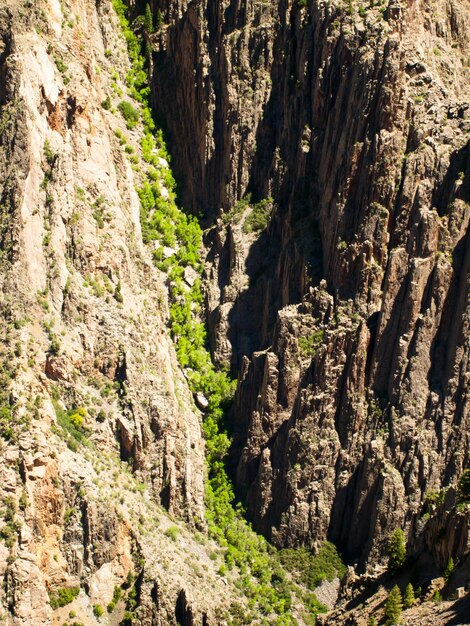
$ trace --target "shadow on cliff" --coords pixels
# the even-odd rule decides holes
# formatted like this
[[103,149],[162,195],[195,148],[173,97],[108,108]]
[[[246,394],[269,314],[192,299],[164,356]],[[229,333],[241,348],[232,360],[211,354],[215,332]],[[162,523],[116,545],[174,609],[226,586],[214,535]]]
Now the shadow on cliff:
[[[465,234],[456,245],[451,258],[452,264],[452,273],[451,282],[444,305],[440,324],[431,348],[431,368],[428,376],[429,388],[443,397],[445,393],[449,379],[453,376],[452,368],[455,362],[458,345],[462,342],[464,329],[462,328],[463,314],[468,301],[468,289],[462,289],[470,272],[470,225]],[[448,172],[433,201],[441,217],[445,215],[452,200],[453,191],[457,180],[463,180],[455,193],[456,198],[463,200],[466,204],[470,204],[470,142],[452,156]],[[457,402],[456,416],[462,416],[463,402]]]
[[[328,535],[328,539],[337,545],[347,563],[352,563],[363,557],[365,548],[371,531],[370,522],[374,516],[374,507],[379,491],[379,481],[375,479],[372,484],[368,486],[366,496],[358,497],[368,482],[367,474],[369,469],[366,462],[362,461],[355,469],[347,485],[337,490],[333,504]],[[369,520],[369,522],[358,524],[357,520]],[[355,505],[359,500],[360,506]]]
[[277,250],[279,246],[279,237],[269,231],[264,231],[251,245],[245,261],[245,272],[249,281],[248,287],[238,295],[228,316],[228,338],[233,348],[232,359],[232,368],[234,372],[238,372],[242,357],[247,356],[251,357],[253,352],[267,348],[270,341],[270,335],[269,331],[273,326],[277,309],[276,304],[276,294],[272,287],[276,262]]
[[12,43],[11,36],[11,32],[0,32],[0,37],[3,45],[3,49],[0,53],[0,107],[6,104],[7,100],[7,84],[8,86],[7,75],[8,69],[7,60],[11,53]]
[[[468,294],[462,287],[470,269],[469,247],[470,227],[456,246],[450,259],[452,264],[451,284],[447,294],[439,327],[430,352],[431,366],[428,378],[430,390],[437,393],[443,398],[449,380],[452,376],[452,368],[455,362],[457,348],[461,339],[462,328],[457,325],[461,322]],[[403,313],[411,299],[414,277],[410,270],[400,287],[387,323],[380,334],[380,339],[375,344],[375,331],[369,349],[367,383],[384,401],[395,402],[398,398],[393,396],[392,390],[397,387],[393,373],[399,348],[400,337],[410,331],[408,318]],[[454,153],[446,176],[435,192],[432,203],[441,217],[445,216],[454,199],[460,199],[468,204],[470,199],[469,143],[460,150]],[[408,359],[412,357],[429,308],[433,306],[432,299],[436,289],[436,284],[442,279],[437,264],[429,275],[421,303],[420,312],[421,316],[412,329],[413,335],[408,348]],[[418,224],[411,245],[415,245],[417,250],[407,250],[412,255],[425,258],[427,254]],[[457,180],[462,180],[461,184],[456,188]]]
[[287,305],[300,303],[310,285],[317,285],[323,277],[323,252],[318,220],[319,197],[315,177],[312,173],[313,157],[311,150],[304,151],[306,141],[304,135],[312,116],[311,95],[307,87],[312,82],[311,64],[307,64],[307,73],[302,84],[297,78],[299,55],[306,58],[311,42],[307,36],[298,42],[294,13],[294,23],[285,26],[291,36],[286,38],[282,29],[277,34],[273,43],[273,63],[270,71],[271,89],[256,130],[255,143],[256,149],[251,160],[247,190],[255,203],[269,196],[274,197],[277,208],[269,226],[251,246],[245,260],[245,271],[249,278],[249,287],[239,295],[230,313],[228,337],[233,348],[232,369],[237,372],[242,356],[250,357],[254,351],[266,349],[272,343],[278,311]]
[[431,348],[432,365],[428,377],[430,389],[442,396],[445,392],[449,378],[453,375],[452,368],[455,361],[457,347],[464,331],[462,327],[463,315],[468,296],[468,290],[461,289],[470,271],[470,225],[465,235],[455,247],[452,259],[452,275],[450,287],[448,291],[439,328]]
[[[227,335],[233,349],[231,366],[233,372],[237,373],[244,355],[250,358],[253,352],[267,349],[272,343],[275,330],[278,311],[287,305],[300,303],[309,285],[318,284],[322,276],[321,245],[320,238],[314,222],[307,217],[300,220],[289,233],[283,231],[283,215],[275,214],[268,228],[251,245],[245,259],[244,271],[248,279],[248,287],[238,294],[228,316],[228,330]],[[228,284],[228,273],[225,268],[219,277],[219,288]]]
[[448,621],[446,621],[447,626],[457,626],[465,624],[470,624],[470,597],[467,597],[457,600],[450,610],[451,615],[449,617]]
[[[432,201],[432,206],[436,207],[438,212],[441,217],[447,214],[454,198],[462,199],[469,204],[470,198],[470,141],[460,149],[456,151],[452,154],[446,174],[442,182],[435,191]],[[456,185],[458,180],[462,181],[456,189]]]

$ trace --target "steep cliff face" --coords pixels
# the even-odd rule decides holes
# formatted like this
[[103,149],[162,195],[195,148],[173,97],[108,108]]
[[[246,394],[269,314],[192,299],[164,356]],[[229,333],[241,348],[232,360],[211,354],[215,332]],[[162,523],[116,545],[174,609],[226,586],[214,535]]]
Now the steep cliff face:
[[[397,526],[407,530],[408,550],[425,580],[437,577],[452,557],[457,565],[451,588],[469,582],[469,505],[459,501],[455,485],[469,462],[469,151],[468,10],[455,0],[366,3],[326,1],[152,0],[153,27],[147,28],[144,1],[129,2],[134,28],[146,43],[154,108],[166,123],[183,204],[205,220],[206,311],[213,358],[239,376],[231,415],[235,436],[229,464],[254,526],[278,546],[319,546],[327,537],[338,545],[347,561],[374,575],[356,580],[351,567],[345,580],[327,583],[323,601],[332,608],[338,593],[344,607],[324,618],[324,624],[365,623],[372,612],[381,611],[385,592],[379,588],[385,541]],[[199,412],[178,363],[169,333],[168,287],[178,297],[172,281],[155,268],[154,260],[176,255],[173,249],[142,241],[138,187],[151,180],[162,199],[170,197],[167,156],[145,137],[149,114],[132,97],[136,75],[115,9],[125,6],[118,0],[5,0],[0,10],[0,619],[14,625],[137,623],[147,626],[242,623],[311,624],[316,601],[299,580],[276,563],[276,571],[260,571],[260,562],[243,561],[243,541],[262,546],[235,514],[233,543],[214,544],[204,532],[205,449]],[[443,625],[454,608],[441,607]]]
[[[468,293],[469,249],[468,76],[468,12],[461,3],[448,1],[370,4],[310,1],[269,3],[206,2],[152,2],[164,15],[154,51],[154,102],[166,121],[186,206],[205,213],[212,227],[207,234],[208,317],[214,357],[240,374],[233,412],[237,485],[247,501],[254,526],[279,545],[311,544],[328,537],[337,543],[348,560],[373,565],[383,552],[384,542],[394,527],[403,526],[413,535],[426,492],[454,483],[468,463],[469,298]],[[248,218],[261,209],[237,202],[250,192],[253,203],[272,195],[275,206],[269,225],[259,233]],[[455,550],[457,558],[468,556],[468,544]],[[221,208],[224,219],[215,221]]]
[[[204,450],[199,415],[178,365],[167,327],[168,307],[165,283],[142,242],[136,185],[140,184],[140,124],[130,131],[116,107],[125,97],[125,77],[129,67],[126,44],[110,2],[21,2],[9,0],[0,8],[0,227],[1,246],[0,301],[2,339],[0,508],[0,616],[12,625],[64,624],[72,610],[79,623],[98,623],[99,606],[105,609],[119,590],[108,619],[117,624],[128,606],[137,604],[139,624],[199,624],[227,601],[227,585],[215,574],[219,565],[207,555],[215,546],[188,531],[204,524]],[[169,513],[187,522],[188,527],[167,517]]]

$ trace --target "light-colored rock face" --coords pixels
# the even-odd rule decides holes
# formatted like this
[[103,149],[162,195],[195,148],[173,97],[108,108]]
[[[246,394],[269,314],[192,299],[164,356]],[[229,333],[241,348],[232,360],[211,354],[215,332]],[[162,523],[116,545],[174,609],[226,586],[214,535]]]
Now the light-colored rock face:
[[[372,567],[381,556],[387,536],[398,525],[414,531],[426,492],[453,483],[469,463],[468,385],[469,361],[468,233],[470,216],[468,146],[470,85],[468,80],[469,8],[454,1],[395,3],[373,6],[352,2],[351,11],[338,2],[239,3],[206,1],[198,4],[156,2],[166,17],[155,56],[154,102],[167,118],[176,170],[184,180],[186,206],[207,210],[210,217],[232,208],[230,226],[220,221],[207,233],[208,320],[214,357],[239,371],[239,383],[234,405],[238,489],[245,495],[255,527],[280,545],[314,543],[326,536],[337,543],[347,558]],[[277,207],[268,229],[259,235],[245,234],[243,225],[248,208],[232,207],[249,191],[254,201],[272,195]]]
[[[0,495],[3,521],[0,560],[2,618],[15,625],[64,624],[73,610],[79,623],[96,623],[91,607],[96,603],[104,607],[112,600],[114,586],[123,584],[130,572],[141,573],[141,624],[169,624],[175,621],[175,605],[183,588],[198,615],[225,603],[226,589],[204,547],[182,526],[176,542],[163,533],[172,523],[164,510],[186,521],[193,530],[204,523],[204,447],[200,426],[201,418],[178,366],[167,328],[168,307],[166,286],[142,242],[138,193],[141,128],[129,130],[116,108],[126,90],[125,77],[129,67],[126,44],[109,2],[9,1],[0,8],[0,194],[2,354],[2,386],[2,407],[10,406],[14,428],[1,440]],[[77,585],[86,587],[72,604],[52,612],[48,592]],[[75,418],[85,440],[76,442],[65,410],[83,409]],[[124,607],[122,600],[109,624],[123,617]],[[110,96],[111,110],[100,104]],[[206,571],[203,583],[198,572]]]

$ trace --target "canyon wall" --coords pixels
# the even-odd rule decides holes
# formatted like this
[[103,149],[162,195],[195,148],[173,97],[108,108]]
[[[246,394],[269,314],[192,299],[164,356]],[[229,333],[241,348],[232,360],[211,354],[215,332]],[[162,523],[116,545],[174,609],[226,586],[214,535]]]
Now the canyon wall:
[[[452,584],[467,584],[469,576],[469,507],[461,504],[456,486],[469,461],[469,144],[469,12],[455,0],[385,2],[208,0],[150,0],[154,32],[145,31],[145,1],[129,2],[133,28],[146,43],[153,111],[165,127],[182,204],[204,223],[205,300],[209,340],[214,362],[239,378],[229,417],[235,439],[227,462],[254,527],[278,547],[319,546],[326,538],[336,543],[346,561],[372,576],[355,581],[351,568],[339,591],[342,603],[383,573],[386,540],[398,526],[407,532],[408,550],[429,579],[439,575],[452,557],[457,565]],[[308,591],[299,586],[291,608],[266,617],[253,595],[252,576],[227,564],[228,548],[208,539],[204,500],[207,474],[201,412],[196,407],[170,338],[169,279],[154,263],[155,242],[143,243],[138,187],[148,180],[150,149],[160,196],[170,197],[165,182],[171,178],[165,151],[149,147],[142,104],[131,98],[133,69],[118,16],[119,0],[3,0],[0,15],[0,620],[15,626],[61,626],[73,618],[86,625],[139,623],[143,626],[252,623],[311,623]],[[322,623],[341,624],[350,617],[342,607]],[[287,578],[279,564],[278,579],[262,582],[268,592]]]
[[[454,0],[395,2],[371,4],[314,1],[269,3],[207,0],[199,2],[151,2],[164,20],[155,38],[153,92],[155,107],[166,121],[175,171],[181,182],[183,204],[206,219],[208,321],[213,357],[239,375],[232,417],[236,440],[232,460],[237,486],[256,528],[279,546],[313,544],[327,537],[336,543],[349,561],[371,566],[381,558],[387,538],[397,526],[405,527],[412,543],[426,493],[453,484],[468,465],[469,283],[469,151],[468,11]],[[275,207],[268,226],[260,232],[246,227],[251,205],[271,196]],[[459,551],[459,559],[468,555],[468,542]],[[238,202],[251,193],[251,204]]]
[[[0,622],[32,626],[66,623],[72,611],[79,623],[102,624],[116,589],[121,593],[108,617],[113,625],[122,620],[130,598],[139,608],[139,624],[199,624],[227,601],[227,585],[216,574],[218,565],[206,554],[216,546],[194,539],[203,527],[205,466],[200,417],[179,366],[168,331],[168,298],[164,276],[155,268],[150,250],[142,243],[139,200],[135,187],[140,184],[141,129],[129,130],[117,107],[126,89],[125,77],[130,68],[126,42],[110,2],[20,2],[9,0],[0,7],[0,301],[1,325],[0,445]],[[106,613],[100,622],[97,607]]]

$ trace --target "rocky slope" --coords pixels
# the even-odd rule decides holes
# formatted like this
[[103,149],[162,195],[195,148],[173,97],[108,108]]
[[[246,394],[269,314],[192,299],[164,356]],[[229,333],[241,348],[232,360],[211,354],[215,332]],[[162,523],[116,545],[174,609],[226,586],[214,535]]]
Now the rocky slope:
[[[426,493],[453,485],[469,464],[469,159],[468,4],[450,0],[364,3],[319,1],[270,3],[204,0],[200,2],[153,0],[152,7],[164,16],[154,47],[153,101],[167,123],[175,170],[181,179],[185,206],[205,213],[207,224],[207,302],[213,358],[232,367],[239,380],[233,412],[236,443],[232,457],[238,490],[246,500],[255,527],[278,545],[313,545],[327,537],[337,544],[348,561],[370,571],[383,560],[386,541],[396,527],[406,528],[411,553],[425,543],[439,569],[452,557],[462,564],[469,557],[468,530],[454,540],[423,517]],[[276,206],[267,228],[259,230],[247,219],[261,209],[252,205],[271,195]],[[468,527],[468,513],[454,510],[457,528]],[[240,201],[250,192],[252,204]]]
[[[201,433],[201,418],[178,366],[167,328],[168,306],[164,277],[155,269],[151,255],[142,242],[136,186],[139,182],[141,125],[130,131],[116,106],[123,97],[129,63],[126,44],[110,2],[5,2],[0,9],[0,171],[1,245],[0,299],[2,346],[0,495],[2,518],[0,525],[0,622],[18,625],[64,624],[74,613],[78,623],[98,624],[99,608],[105,608],[99,623],[118,624],[133,598],[140,624],[201,623],[240,594],[216,573],[220,564],[217,547],[195,529],[204,527],[204,445]],[[105,612],[116,588],[121,595],[112,614]],[[73,602],[61,607],[66,593]],[[107,97],[113,105],[102,106]]]

